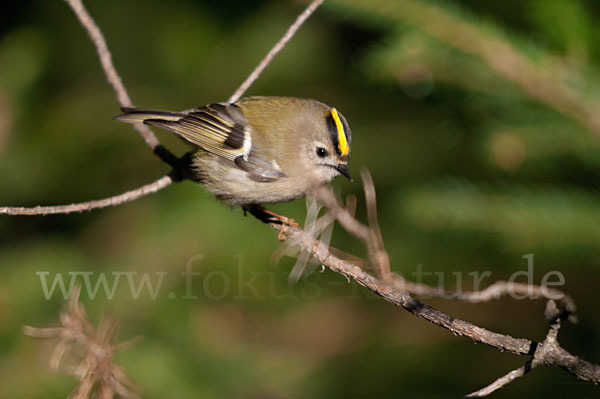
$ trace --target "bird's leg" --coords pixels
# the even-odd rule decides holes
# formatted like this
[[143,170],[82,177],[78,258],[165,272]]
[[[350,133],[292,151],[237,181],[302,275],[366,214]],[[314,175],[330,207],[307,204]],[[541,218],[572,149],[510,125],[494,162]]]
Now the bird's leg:
[[279,232],[278,239],[281,241],[285,240],[285,232],[288,226],[293,227],[299,227],[299,225],[293,218],[289,218],[267,209],[259,205],[251,205],[243,208],[246,213],[246,211],[261,221],[268,224],[272,223],[276,223],[281,225]]
[[292,227],[299,227],[299,224],[292,218],[287,217],[265,208],[259,205],[250,205],[243,208],[244,212],[248,212],[249,213],[261,221],[265,223],[274,223],[291,226]]

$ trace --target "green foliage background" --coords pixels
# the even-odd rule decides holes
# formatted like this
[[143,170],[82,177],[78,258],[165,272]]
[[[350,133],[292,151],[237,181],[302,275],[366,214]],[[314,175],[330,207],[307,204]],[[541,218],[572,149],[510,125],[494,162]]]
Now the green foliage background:
[[[558,65],[569,73],[559,78],[586,104],[597,104],[599,89],[600,8],[593,0],[468,1],[329,0],[315,15],[246,94],[312,97],[336,106],[348,119],[353,130],[352,170],[369,167],[377,186],[381,225],[394,270],[410,278],[420,264],[425,271],[444,273],[447,289],[473,287],[468,272],[492,272],[484,286],[526,268],[525,254],[534,253],[534,282],[555,269],[565,275],[565,289],[579,304],[580,325],[563,327],[559,339],[570,352],[600,363],[600,317],[598,312],[600,224],[598,134],[569,114],[548,106],[493,70],[485,60],[429,33],[446,17],[475,28],[483,37],[506,41],[535,66]],[[146,293],[134,300],[124,279],[111,300],[103,293],[82,298],[93,322],[108,309],[122,320],[121,340],[142,334],[144,342],[115,359],[142,388],[144,397],[372,397],[376,395],[419,397],[456,397],[477,389],[526,361],[454,336],[389,305],[332,272],[314,273],[292,287],[286,281],[293,259],[270,264],[271,254],[279,245],[272,230],[215,201],[200,188],[187,181],[126,205],[84,214],[38,217],[0,217],[0,397],[65,397],[75,385],[75,378],[48,370],[51,344],[22,336],[22,325],[56,326],[63,298],[57,293],[46,301],[37,272],[61,273],[93,271],[92,284],[102,272],[112,281],[112,272],[167,273],[155,300]],[[111,120],[119,108],[102,74],[92,44],[63,1],[11,2],[0,19],[0,205],[27,206],[70,203],[111,196],[147,183],[168,172],[130,127]],[[177,110],[226,100],[304,6],[292,1],[145,0],[85,2],[105,34],[118,69],[137,107]],[[546,332],[542,302],[505,299],[476,306],[436,298],[427,303],[487,328],[515,336],[541,340]],[[542,368],[501,391],[494,397],[591,397],[599,391],[557,369]],[[333,245],[363,256],[360,244],[336,228]],[[300,220],[305,216],[303,199],[274,208]],[[194,299],[186,299],[186,281],[181,275],[189,261],[200,275],[192,279]],[[157,133],[166,146],[182,154],[187,148],[163,131]],[[361,195],[360,183],[334,182],[341,193]],[[439,276],[431,275],[424,280],[437,285]]]

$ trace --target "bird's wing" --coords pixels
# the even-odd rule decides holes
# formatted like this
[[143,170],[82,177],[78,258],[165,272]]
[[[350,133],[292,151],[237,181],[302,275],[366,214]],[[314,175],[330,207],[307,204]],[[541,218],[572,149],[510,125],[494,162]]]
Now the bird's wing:
[[272,161],[259,155],[265,153],[252,145],[252,130],[246,118],[236,104],[212,104],[185,112],[173,112],[157,111],[129,108],[122,108],[123,114],[115,118],[120,121],[131,123],[142,123],[163,128],[172,132],[189,142],[202,148],[207,151],[232,162],[247,173],[250,178],[257,181],[273,181],[285,177],[284,173],[272,167]]

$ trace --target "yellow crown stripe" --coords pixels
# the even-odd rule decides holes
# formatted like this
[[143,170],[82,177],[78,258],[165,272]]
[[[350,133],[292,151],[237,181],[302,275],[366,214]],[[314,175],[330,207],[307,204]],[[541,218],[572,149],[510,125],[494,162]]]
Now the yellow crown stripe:
[[344,128],[337,111],[334,107],[330,111],[336,126],[338,137],[338,147],[340,151],[341,155],[346,156],[349,151],[349,147],[346,135]]

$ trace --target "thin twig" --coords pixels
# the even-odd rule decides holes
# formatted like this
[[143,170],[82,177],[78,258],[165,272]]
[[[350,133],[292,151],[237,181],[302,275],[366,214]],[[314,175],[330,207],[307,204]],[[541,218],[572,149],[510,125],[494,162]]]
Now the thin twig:
[[500,280],[495,282],[482,290],[472,291],[457,291],[447,290],[442,287],[431,286],[426,284],[413,282],[393,272],[391,278],[394,282],[397,289],[408,292],[415,295],[427,297],[438,297],[448,299],[454,299],[470,303],[483,303],[498,299],[504,296],[522,296],[529,299],[546,299],[558,301],[560,306],[557,310],[558,314],[567,316],[569,321],[573,323],[577,323],[576,310],[576,305],[573,299],[568,295],[557,289],[545,286]]
[[92,201],[67,205],[26,207],[0,207],[0,214],[15,215],[23,215],[27,216],[38,215],[61,214],[66,214],[74,212],[78,212],[89,211],[110,206],[114,206],[135,200],[142,197],[156,192],[170,185],[173,181],[170,176],[166,175],[151,183],[127,192],[108,198]]
[[371,242],[373,253],[375,272],[378,277],[385,280],[389,275],[391,273],[389,256],[385,248],[382,233],[378,222],[376,194],[375,186],[371,175],[366,168],[360,171],[363,184],[363,188],[367,212],[368,221],[370,229]]
[[543,342],[540,344],[535,345],[535,350],[532,357],[525,365],[506,374],[487,386],[466,396],[467,397],[484,397],[503,387],[518,378],[540,365],[556,366],[562,368],[575,375],[580,379],[597,383],[600,381],[600,366],[585,361],[567,352],[558,342],[558,334],[561,324],[561,317],[553,321]]
[[484,397],[489,395],[499,389],[510,383],[529,372],[532,368],[532,360],[530,359],[522,366],[516,369],[511,371],[503,376],[499,378],[492,383],[485,387],[479,390],[465,396],[467,398],[471,398]]
[[286,45],[295,34],[301,26],[323,2],[325,0],[313,0],[305,10],[300,14],[292,25],[288,29],[284,35],[271,49],[263,59],[246,79],[228,100],[229,103],[237,101],[258,78],[265,68],[269,65],[272,60]]
[[[81,25],[85,28],[96,48],[104,72],[109,83],[115,92],[118,101],[121,107],[132,107],[133,104],[123,83],[112,61],[112,57],[105,40],[104,36],[99,28],[87,11],[81,0],[65,0],[73,10]],[[141,135],[148,146],[153,149],[157,147],[160,143],[158,139],[150,129],[146,125],[136,124],[134,127]]]
[[[336,219],[345,230],[359,239],[364,242],[368,252],[370,268],[375,271],[376,275],[382,279],[387,279],[390,272],[389,258],[383,245],[383,241],[379,241],[381,234],[378,224],[374,227],[365,225],[358,221],[346,208],[341,205],[336,197],[331,190],[326,187],[320,187],[315,190],[316,195],[327,207],[329,211]],[[375,200],[374,194],[374,187],[367,188],[366,195],[370,207]],[[373,182],[367,179],[362,182],[367,186]],[[367,212],[373,212],[371,209]]]

